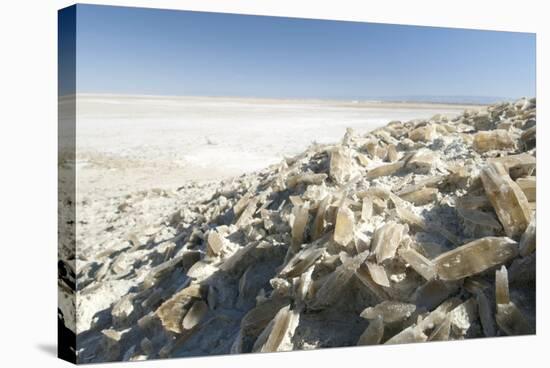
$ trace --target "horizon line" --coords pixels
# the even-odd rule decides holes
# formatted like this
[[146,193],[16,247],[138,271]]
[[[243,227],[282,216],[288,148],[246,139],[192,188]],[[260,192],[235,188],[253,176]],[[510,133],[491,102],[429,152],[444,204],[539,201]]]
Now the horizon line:
[[58,98],[64,98],[74,96],[116,96],[137,97],[160,98],[210,98],[271,100],[290,101],[333,101],[357,103],[413,103],[436,104],[467,105],[481,105],[479,106],[515,101],[524,98],[536,98],[536,96],[506,97],[500,96],[470,95],[416,95],[384,96],[374,96],[351,98],[353,97],[338,98],[340,97],[279,97],[257,96],[244,95],[240,96],[230,95],[201,95],[183,94],[179,95],[173,94],[130,93],[102,92],[91,92],[86,91],[66,94],[58,94]]

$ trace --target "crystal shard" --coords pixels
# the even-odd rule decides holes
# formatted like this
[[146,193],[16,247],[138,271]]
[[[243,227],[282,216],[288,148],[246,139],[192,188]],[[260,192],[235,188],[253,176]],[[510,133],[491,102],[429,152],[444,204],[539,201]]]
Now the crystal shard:
[[182,333],[182,323],[185,316],[190,307],[190,305],[193,299],[200,296],[200,290],[199,285],[192,285],[173,295],[170,299],[166,301],[157,309],[156,314],[161,321],[164,328],[168,331],[176,333]]
[[433,262],[432,262],[414,249],[410,247],[403,247],[398,250],[398,255],[408,264],[419,274],[427,280],[432,280],[435,276],[435,271]]
[[493,315],[494,315],[489,300],[483,291],[478,291],[476,294],[476,301],[477,301],[480,320],[485,337],[491,337],[495,336],[495,323]]
[[372,250],[376,257],[377,262],[380,263],[387,259],[390,259],[394,257],[397,250],[408,230],[407,226],[390,221],[375,231],[372,243]]
[[287,179],[287,186],[292,188],[299,184],[304,184],[308,185],[312,184],[317,185],[323,183],[328,176],[324,173],[306,173],[302,174],[299,174],[291,176]]
[[334,241],[339,244],[345,247],[349,245],[354,239],[355,226],[355,222],[354,213],[348,207],[342,206],[338,210],[336,218],[335,230],[334,231]]
[[437,155],[432,151],[428,149],[423,149],[414,153],[414,155],[408,159],[406,163],[406,167],[415,172],[421,174],[427,174],[431,171],[437,159]]
[[314,309],[320,309],[330,305],[335,302],[345,286],[349,283],[350,279],[354,276],[355,272],[364,262],[369,253],[367,251],[345,261],[330,274],[326,278],[315,294],[315,296],[309,306]]
[[400,161],[396,161],[398,162],[388,164],[384,164],[377,167],[369,170],[366,175],[367,179],[374,179],[379,177],[391,175],[395,173],[404,166],[404,162]]
[[521,135],[520,140],[525,150],[529,150],[535,147],[536,145],[536,125],[524,131]]
[[438,189],[425,187],[418,190],[402,195],[401,194],[401,198],[418,206],[424,205],[432,202],[437,199]]
[[445,280],[459,280],[485,271],[492,267],[502,264],[518,255],[518,243],[506,237],[486,237],[471,242],[456,248],[437,257],[433,260],[436,272],[440,279]]
[[510,336],[521,335],[533,334],[534,332],[533,328],[530,325],[521,311],[517,307],[514,303],[511,302],[507,304],[497,304],[496,322],[499,328],[506,334]]
[[510,301],[509,289],[508,280],[508,273],[506,268],[502,265],[501,269],[496,271],[495,276],[495,288],[496,304],[508,304]]
[[391,338],[384,343],[387,344],[399,344],[410,343],[425,342],[428,338],[421,327],[416,325],[412,325]]
[[373,281],[379,285],[382,286],[386,287],[390,287],[390,285],[389,280],[384,267],[376,263],[372,262],[366,262],[366,264]]
[[283,276],[292,278],[300,275],[307,269],[312,265],[321,257],[325,250],[325,249],[317,244],[312,244],[301,251],[292,258],[280,272],[281,275]]
[[312,239],[315,240],[321,237],[325,229],[325,215],[328,208],[331,202],[332,196],[327,194],[320,203],[317,210],[313,224],[312,235]]
[[332,151],[330,158],[330,176],[336,183],[341,184],[345,184],[353,175],[354,171],[354,167],[350,152],[348,149],[341,147]]
[[435,328],[428,338],[429,341],[445,341],[449,340],[451,329],[451,321],[450,317],[446,317],[440,325]]
[[295,206],[292,213],[293,215],[293,220],[291,233],[292,237],[291,249],[295,252],[299,249],[304,239],[305,230],[309,220],[309,203],[306,202],[304,205],[299,206]]
[[419,127],[413,130],[408,133],[409,139],[416,142],[420,141],[424,142],[428,142],[434,139],[436,135],[436,129],[435,125],[424,125],[426,126]]
[[253,351],[262,352],[272,352],[292,350],[293,346],[291,340],[293,334],[299,322],[300,316],[298,312],[294,310],[291,310],[289,305],[280,309],[272,320],[258,338],[253,347]]
[[224,245],[224,241],[225,241],[222,235],[217,232],[216,230],[213,230],[209,232],[207,240],[207,251],[209,255],[216,255],[220,254],[221,250],[222,250]]
[[502,224],[507,235],[512,238],[522,234],[527,227],[531,219],[531,213],[526,196],[520,188],[510,177],[502,165],[498,163],[492,163],[481,171],[480,176],[486,193],[499,219]]
[[408,318],[415,312],[416,308],[414,304],[405,303],[396,301],[383,301],[375,306],[366,308],[361,314],[361,317],[371,320],[375,320],[380,317],[385,324],[389,323],[400,322]]
[[390,162],[394,162],[398,160],[398,154],[396,148],[397,147],[393,144],[389,144],[391,145],[388,145],[387,153],[387,157]]
[[521,189],[523,191],[529,202],[533,202],[536,201],[536,177],[532,176],[519,178],[515,181]]
[[478,317],[477,303],[474,298],[470,298],[465,302],[456,307],[450,311],[449,316],[451,323],[451,329],[454,333],[460,337],[462,337],[467,334],[468,331],[471,327],[474,322]]
[[532,220],[522,236],[519,243],[519,251],[521,256],[523,257],[527,256],[535,251],[536,245],[536,218],[537,217],[533,216]]
[[476,151],[481,153],[493,150],[511,150],[515,149],[515,142],[514,140],[508,131],[499,129],[489,131],[480,131],[474,135],[473,146]]
[[197,326],[201,321],[205,315],[208,311],[208,306],[204,301],[200,300],[193,303],[193,304],[186,314],[182,322],[183,330],[190,330]]
[[357,278],[370,292],[373,295],[380,301],[390,299],[390,297],[386,291],[378,284],[374,281],[365,264],[357,269],[355,274]]
[[376,345],[380,343],[383,337],[384,333],[384,323],[381,316],[378,316],[370,322],[368,326],[360,337],[357,344],[358,346],[371,345]]

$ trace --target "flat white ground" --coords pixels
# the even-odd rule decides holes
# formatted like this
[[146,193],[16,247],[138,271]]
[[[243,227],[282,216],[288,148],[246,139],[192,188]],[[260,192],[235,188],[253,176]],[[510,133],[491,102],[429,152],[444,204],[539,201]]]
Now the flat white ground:
[[113,194],[156,188],[174,188],[189,180],[199,181],[221,179],[260,169],[278,162],[285,156],[301,153],[311,142],[328,143],[335,142],[342,138],[348,126],[360,133],[365,133],[392,120],[407,120],[430,117],[436,114],[455,115],[470,107],[454,105],[306,100],[279,100],[201,97],[172,97],[97,95],[78,95],[77,100],[77,160],[79,193],[108,190]]

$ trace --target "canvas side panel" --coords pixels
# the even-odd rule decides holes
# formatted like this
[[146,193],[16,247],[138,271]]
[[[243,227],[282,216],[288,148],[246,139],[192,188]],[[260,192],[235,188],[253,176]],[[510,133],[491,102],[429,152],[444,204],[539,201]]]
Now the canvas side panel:
[[76,232],[75,209],[75,181],[76,177],[75,166],[75,160],[76,86],[76,6],[72,6],[58,11],[58,357],[69,362],[76,363],[76,302],[75,298],[76,280],[75,274],[76,266],[76,247],[75,238]]

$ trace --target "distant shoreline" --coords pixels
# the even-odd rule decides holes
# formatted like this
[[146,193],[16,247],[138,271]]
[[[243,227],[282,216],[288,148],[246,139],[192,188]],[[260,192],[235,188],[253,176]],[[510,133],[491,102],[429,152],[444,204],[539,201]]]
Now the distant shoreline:
[[65,100],[77,97],[90,99],[99,98],[134,99],[135,100],[143,99],[152,100],[181,100],[194,101],[209,100],[253,102],[268,104],[291,103],[322,104],[332,104],[343,107],[353,107],[360,108],[365,107],[370,108],[375,107],[386,108],[396,106],[407,108],[439,107],[444,108],[448,107],[459,108],[476,108],[489,105],[491,103],[457,102],[435,101],[396,100],[354,99],[332,99],[310,98],[280,98],[229,96],[210,96],[164,95],[130,94],[97,93],[79,93],[59,96],[59,100]]

